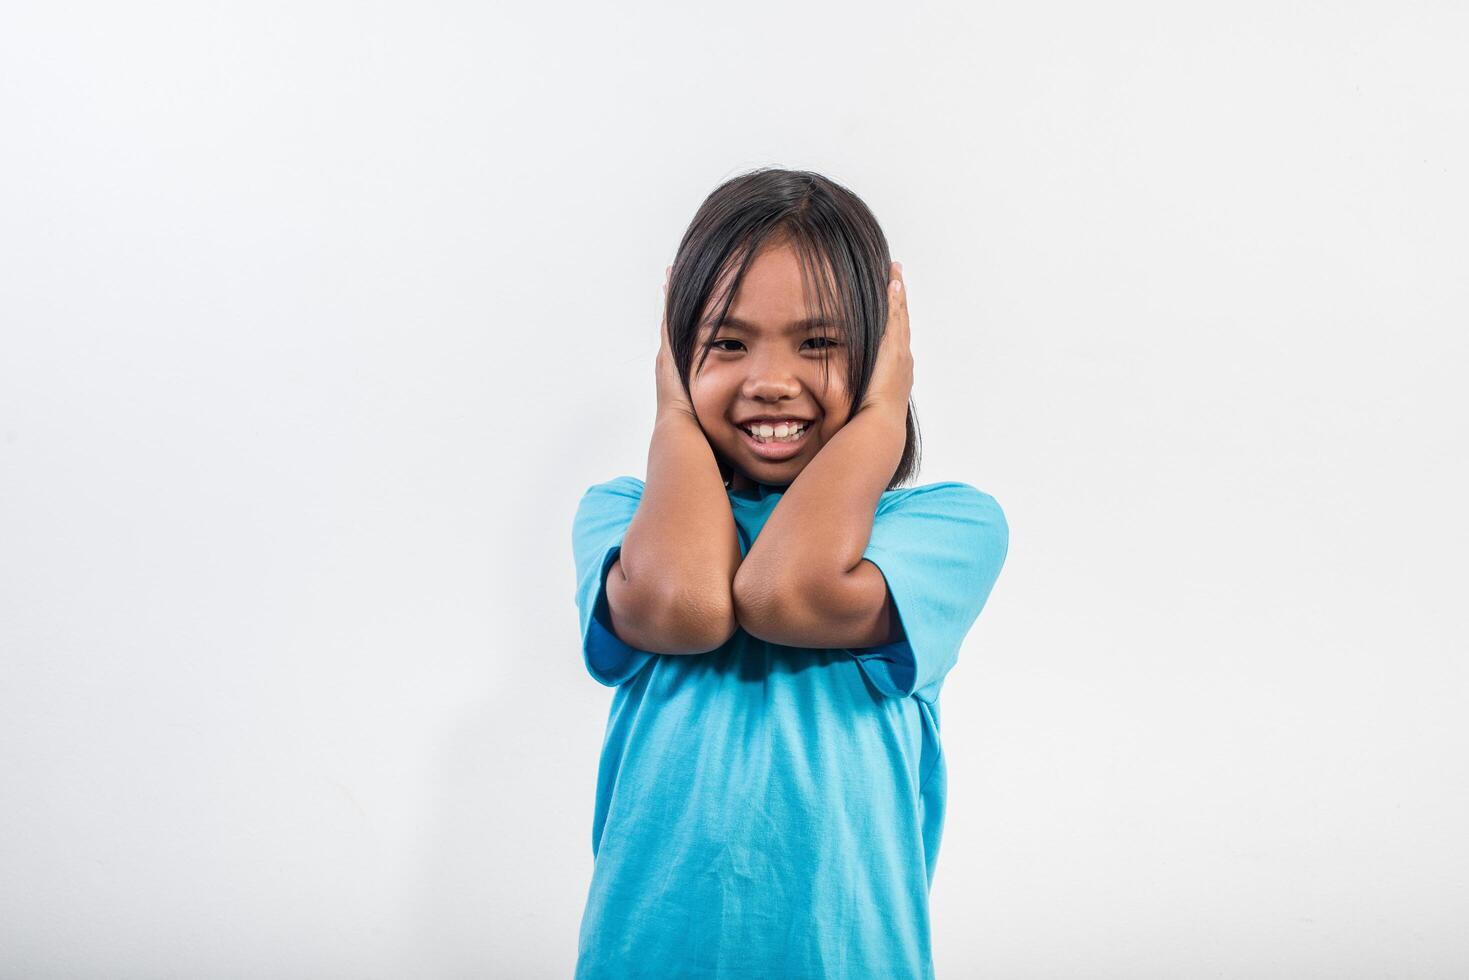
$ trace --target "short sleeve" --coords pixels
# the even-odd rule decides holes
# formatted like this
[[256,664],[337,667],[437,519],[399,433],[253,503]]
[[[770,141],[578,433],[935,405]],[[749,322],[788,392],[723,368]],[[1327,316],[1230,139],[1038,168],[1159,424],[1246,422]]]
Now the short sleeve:
[[608,571],[619,555],[624,536],[640,502],[644,483],[634,478],[624,476],[590,487],[582,497],[573,522],[572,544],[576,575],[576,601],[579,613],[581,642],[585,665],[593,678],[606,686],[618,686],[635,676],[655,655],[626,645],[612,630],[605,585]]
[[900,619],[904,635],[900,640],[874,648],[850,650],[876,688],[889,697],[916,696],[932,704],[945,677],[956,662],[961,644],[982,610],[997,579],[1008,550],[1008,524],[996,499],[965,483],[943,482],[893,492],[880,500],[868,546],[862,555],[882,571]]

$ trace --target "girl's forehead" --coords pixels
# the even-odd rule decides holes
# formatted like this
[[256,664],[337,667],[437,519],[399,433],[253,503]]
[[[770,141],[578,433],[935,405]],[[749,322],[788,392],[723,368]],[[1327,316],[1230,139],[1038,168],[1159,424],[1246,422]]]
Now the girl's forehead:
[[[820,317],[822,304],[839,303],[839,292],[828,260],[819,255],[807,258],[816,268],[808,271],[793,245],[786,243],[763,248],[751,262],[733,295],[728,292],[738,263],[727,266],[711,290],[699,320],[699,332],[706,333],[717,327],[754,333],[778,333],[799,328],[806,329]],[[825,277],[824,285],[811,281],[810,276],[816,270]],[[725,310],[723,320],[718,319],[721,309]]]
[[830,324],[822,315],[820,297],[798,292],[787,292],[771,294],[753,294],[743,287],[720,317],[723,297],[713,296],[707,304],[699,324],[701,330],[709,330],[715,327],[754,334],[771,334],[792,333]]

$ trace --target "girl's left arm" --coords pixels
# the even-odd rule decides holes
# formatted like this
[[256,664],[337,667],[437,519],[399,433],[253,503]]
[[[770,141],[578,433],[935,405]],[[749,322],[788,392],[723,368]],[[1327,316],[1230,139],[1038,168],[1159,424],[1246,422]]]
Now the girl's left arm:
[[901,626],[880,569],[862,556],[869,543],[877,506],[903,455],[912,371],[906,293],[902,288],[901,267],[895,264],[889,291],[889,316],[867,396],[852,417],[815,456],[784,493],[737,570],[732,589],[736,617],[747,633],[769,642],[796,647],[861,649],[900,640]]

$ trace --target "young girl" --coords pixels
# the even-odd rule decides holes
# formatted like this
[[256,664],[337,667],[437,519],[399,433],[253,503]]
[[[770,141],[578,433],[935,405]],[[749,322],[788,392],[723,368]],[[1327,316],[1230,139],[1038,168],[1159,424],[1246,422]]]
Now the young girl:
[[963,482],[897,488],[917,472],[916,428],[909,403],[913,371],[903,276],[871,211],[852,192],[814,173],[762,168],[716,188],[695,215],[666,278],[662,340],[656,363],[657,407],[645,482],[625,475],[589,488],[574,518],[573,542],[584,661],[594,679],[615,689],[598,774],[592,838],[594,870],[580,932],[577,978],[932,978],[928,900],[944,820],[946,769],[939,738],[939,689],[998,577],[1008,546],[1008,525],[994,498]]

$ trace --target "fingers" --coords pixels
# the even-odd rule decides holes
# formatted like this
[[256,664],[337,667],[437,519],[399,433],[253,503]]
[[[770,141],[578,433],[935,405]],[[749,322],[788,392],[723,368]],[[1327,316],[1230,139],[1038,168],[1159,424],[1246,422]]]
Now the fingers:
[[668,344],[667,326],[668,306],[668,293],[671,277],[671,265],[665,269],[665,279],[662,289],[663,301],[661,305],[660,328],[660,346],[666,348]]
[[667,301],[668,291],[671,280],[671,272],[672,266],[668,265],[665,271],[665,278],[662,289],[664,301],[664,311],[663,318],[666,324],[667,308]]
[[889,321],[901,320],[905,325],[908,319],[907,290],[901,263],[894,261],[890,267],[889,296]]

